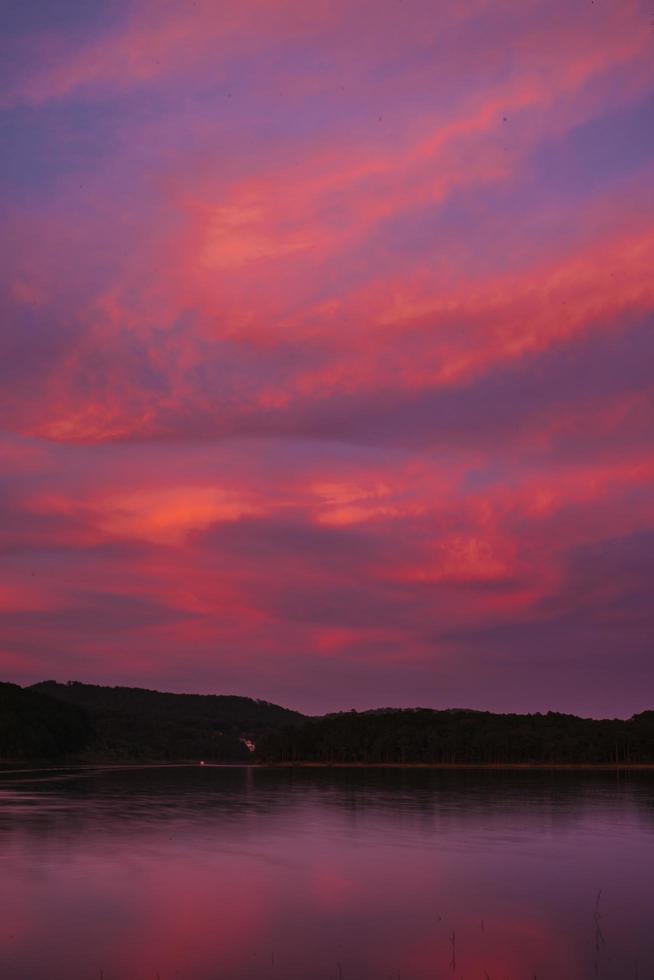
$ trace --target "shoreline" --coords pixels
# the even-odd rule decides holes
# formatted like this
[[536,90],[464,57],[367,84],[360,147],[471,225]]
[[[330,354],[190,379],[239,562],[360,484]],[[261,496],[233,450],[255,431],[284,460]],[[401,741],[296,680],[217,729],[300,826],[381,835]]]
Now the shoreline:
[[164,761],[83,761],[60,762],[49,765],[41,760],[35,761],[33,766],[24,760],[6,761],[0,763],[0,776],[36,773],[117,771],[146,769],[196,768],[211,769],[215,768],[226,769],[242,768],[263,770],[324,769],[376,770],[383,769],[406,770],[477,771],[523,771],[527,772],[580,771],[620,772],[625,771],[654,771],[654,762],[650,763],[399,763],[395,762],[371,763],[316,762],[312,761],[294,762],[217,762],[196,760]]
[[280,768],[373,769],[414,769],[463,770],[522,770],[527,771],[572,770],[601,770],[605,771],[634,770],[654,771],[654,763],[392,763],[342,763],[308,762],[299,762],[257,763],[256,768],[276,769]]

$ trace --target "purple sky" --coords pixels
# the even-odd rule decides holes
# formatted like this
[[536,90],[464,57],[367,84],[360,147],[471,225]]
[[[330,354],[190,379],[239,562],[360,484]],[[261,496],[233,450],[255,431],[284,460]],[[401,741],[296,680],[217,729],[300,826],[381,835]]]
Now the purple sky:
[[310,711],[392,704],[627,715],[654,705],[654,191],[654,7],[635,0],[476,0],[244,1],[112,0],[103,4],[8,0],[0,51],[2,138],[2,265],[0,349],[0,674],[22,684],[48,678],[258,696]]

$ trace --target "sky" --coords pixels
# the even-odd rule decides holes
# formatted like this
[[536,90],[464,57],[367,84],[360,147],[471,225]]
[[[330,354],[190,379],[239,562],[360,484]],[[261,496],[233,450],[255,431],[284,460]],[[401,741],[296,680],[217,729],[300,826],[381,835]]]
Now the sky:
[[0,675],[23,685],[47,678],[259,697],[310,712],[394,705],[627,716],[654,705],[654,189],[654,7],[651,0],[247,0],[229,4],[208,0],[4,0],[0,61],[1,280],[0,295]]

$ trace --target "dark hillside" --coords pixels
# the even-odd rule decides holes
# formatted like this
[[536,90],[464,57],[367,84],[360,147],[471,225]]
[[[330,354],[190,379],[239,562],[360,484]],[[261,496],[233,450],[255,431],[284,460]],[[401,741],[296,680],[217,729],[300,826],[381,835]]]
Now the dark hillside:
[[92,728],[86,712],[78,706],[63,703],[42,693],[22,689],[14,684],[0,683],[0,760],[7,761],[22,759],[53,759],[82,751],[92,738]]
[[594,720],[563,714],[498,714],[470,710],[390,709],[332,714],[313,719],[273,704],[237,696],[171,694],[130,687],[105,687],[72,682],[63,685],[49,680],[26,690],[10,684],[0,685],[0,759],[53,758],[68,754],[91,761],[261,761],[265,763],[390,764],[619,764],[654,763],[654,712],[648,711],[629,719]]
[[284,726],[291,726],[304,718],[298,713],[263,701],[235,696],[175,694],[130,687],[106,687],[73,682],[62,684],[47,680],[30,689],[69,704],[84,708],[92,719],[96,734],[91,750],[92,757],[113,760],[171,761],[203,759],[217,761],[252,761],[252,755],[242,739],[247,738],[256,744],[260,737]]

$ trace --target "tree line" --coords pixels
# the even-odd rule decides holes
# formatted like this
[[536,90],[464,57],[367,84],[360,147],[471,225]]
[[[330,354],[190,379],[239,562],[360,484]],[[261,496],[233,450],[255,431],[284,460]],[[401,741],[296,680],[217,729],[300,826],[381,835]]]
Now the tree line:
[[45,682],[26,689],[0,682],[0,760],[69,758],[81,761],[134,762],[199,761],[264,763],[501,765],[506,764],[654,764],[654,710],[626,719],[597,720],[552,712],[545,714],[499,714],[471,710],[387,709],[365,712],[344,712],[312,719],[268,702],[233,696],[169,694],[135,688]]
[[456,710],[437,711],[425,709],[389,710],[368,712],[347,712],[308,720],[300,725],[269,733],[258,745],[259,760],[268,763],[380,764],[617,764],[654,763],[654,711],[648,711],[629,719],[596,720],[552,712],[545,714],[496,714],[491,712]]

